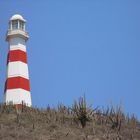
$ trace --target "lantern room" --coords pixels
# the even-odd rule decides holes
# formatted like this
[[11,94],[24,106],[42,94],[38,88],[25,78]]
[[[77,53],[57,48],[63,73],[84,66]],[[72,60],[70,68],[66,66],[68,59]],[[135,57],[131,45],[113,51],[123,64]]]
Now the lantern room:
[[9,25],[9,29],[12,30],[24,30],[25,32],[25,22],[26,22],[24,18],[20,15],[17,14],[15,15],[10,18]]
[[20,37],[26,40],[29,38],[28,33],[26,31],[25,26],[26,20],[21,16],[22,15],[16,14],[12,16],[9,21],[9,29],[6,36],[6,40],[8,41],[10,39],[14,37],[15,38],[16,37]]

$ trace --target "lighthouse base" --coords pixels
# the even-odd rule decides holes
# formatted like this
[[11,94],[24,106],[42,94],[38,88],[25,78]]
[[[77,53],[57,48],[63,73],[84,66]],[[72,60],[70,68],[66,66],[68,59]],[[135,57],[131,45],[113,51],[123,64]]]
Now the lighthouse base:
[[6,105],[14,104],[12,105],[20,104],[24,104],[26,106],[31,107],[32,103],[31,102],[31,97],[30,92],[23,89],[7,89],[5,93],[5,101]]

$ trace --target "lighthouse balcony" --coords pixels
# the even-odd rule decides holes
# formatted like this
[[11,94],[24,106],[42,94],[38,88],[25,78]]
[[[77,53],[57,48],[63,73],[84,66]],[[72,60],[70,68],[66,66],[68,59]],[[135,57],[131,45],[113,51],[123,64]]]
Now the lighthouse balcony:
[[20,37],[26,40],[28,40],[29,37],[28,32],[25,31],[20,29],[17,29],[13,30],[8,30],[6,37],[7,42],[10,38],[16,37]]

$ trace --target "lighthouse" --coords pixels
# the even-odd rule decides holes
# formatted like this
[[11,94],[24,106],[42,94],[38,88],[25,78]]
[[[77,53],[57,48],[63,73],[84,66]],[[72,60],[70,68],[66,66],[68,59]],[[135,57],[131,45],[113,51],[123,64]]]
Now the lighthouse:
[[16,14],[11,17],[9,21],[9,28],[6,35],[6,41],[8,42],[9,46],[9,50],[7,58],[7,76],[5,84],[5,89],[4,93],[5,99],[4,98],[6,105],[12,104],[15,105],[19,105],[23,104],[30,107],[32,104],[31,100],[30,85],[29,75],[28,68],[27,58],[26,47],[26,43],[29,38],[28,34],[26,31],[25,25],[26,21],[21,15]]

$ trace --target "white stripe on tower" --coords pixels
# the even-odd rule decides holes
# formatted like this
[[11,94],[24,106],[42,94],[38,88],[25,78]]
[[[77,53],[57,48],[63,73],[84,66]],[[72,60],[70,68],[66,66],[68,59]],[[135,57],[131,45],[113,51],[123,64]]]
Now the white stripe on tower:
[[[15,37],[17,38],[11,38],[13,39],[9,40],[10,48],[10,50],[21,50],[26,52],[26,46],[25,48],[26,44],[25,40],[24,40],[19,37]],[[17,41],[18,38],[18,43]],[[19,41],[20,41],[20,42],[19,43]]]
[[18,15],[14,15],[10,20],[9,24],[10,28],[8,31],[6,39],[9,43],[9,51],[7,59],[7,79],[5,85],[5,101],[7,105],[10,104],[15,104],[19,105],[23,103],[27,106],[31,106],[32,105],[31,101],[30,86],[29,77],[27,60],[26,47],[26,42],[28,38],[29,38],[27,33],[25,30],[25,21],[22,16]]
[[7,66],[7,76],[10,77],[15,77],[19,76],[23,77],[27,79],[29,79],[28,69],[28,65],[20,61],[16,61],[14,62],[9,62]]

